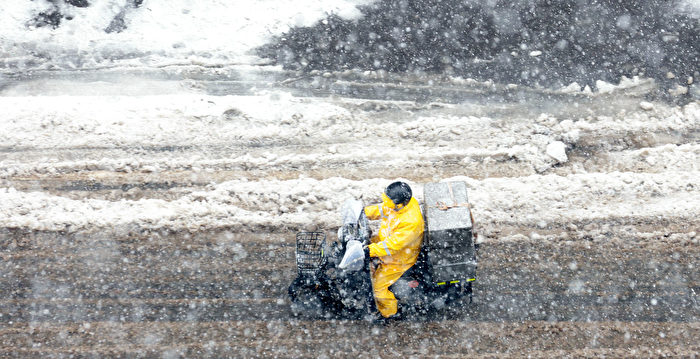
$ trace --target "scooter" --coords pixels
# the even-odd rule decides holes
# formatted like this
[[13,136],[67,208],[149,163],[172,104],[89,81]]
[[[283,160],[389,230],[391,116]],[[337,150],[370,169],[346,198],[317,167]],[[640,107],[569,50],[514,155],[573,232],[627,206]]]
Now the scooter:
[[[325,232],[299,232],[296,236],[296,252],[297,276],[288,289],[292,313],[296,316],[355,319],[368,318],[376,312],[370,276],[370,267],[377,258],[364,258],[364,254],[358,257],[358,249],[370,243],[372,232],[361,201],[348,199],[341,208],[343,223],[337,232],[337,240],[328,241]],[[458,231],[453,231],[448,234],[450,241],[457,239],[462,243],[457,249],[460,253],[455,257],[451,243],[437,243],[425,238],[416,263],[389,288],[398,299],[402,314],[405,318],[429,315],[447,308],[471,303],[473,298],[472,284],[475,279],[476,261],[476,249],[470,231],[467,236]],[[463,268],[466,264],[471,271],[456,275],[455,280],[444,280],[444,268]],[[426,238],[432,233],[426,228]]]

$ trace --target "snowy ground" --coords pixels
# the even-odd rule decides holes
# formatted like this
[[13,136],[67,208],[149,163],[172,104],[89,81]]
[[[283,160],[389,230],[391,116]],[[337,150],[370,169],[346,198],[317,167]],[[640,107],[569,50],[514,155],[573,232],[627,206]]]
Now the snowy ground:
[[[646,222],[666,216],[670,220],[695,222],[700,209],[698,132],[700,125],[700,106],[695,101],[681,107],[645,101],[643,97],[623,94],[560,94],[537,110],[517,102],[451,103],[371,100],[342,97],[293,97],[283,87],[243,96],[210,96],[190,82],[166,81],[149,86],[144,96],[127,86],[120,95],[113,92],[122,84],[97,82],[76,85],[73,95],[26,96],[33,86],[22,83],[5,89],[0,100],[7,111],[1,126],[4,145],[0,173],[3,186],[0,205],[2,226],[36,230],[95,231],[122,226],[180,229],[232,227],[301,228],[315,224],[326,227],[337,225],[336,207],[345,197],[360,197],[375,202],[383,186],[396,177],[411,181],[420,199],[425,181],[466,180],[471,189],[471,195],[485,240],[503,240],[492,235],[506,222],[546,229],[554,224],[622,218]],[[64,85],[50,80],[37,80],[44,89]],[[167,95],[149,94],[154,89],[163,90]],[[682,233],[683,239],[694,240],[694,236]]]
[[[298,88],[279,83],[240,82],[181,79],[169,71],[158,80],[115,77],[70,83],[46,78],[13,82],[0,96],[6,114],[0,124],[0,220],[3,262],[1,287],[12,294],[1,302],[5,355],[20,357],[134,355],[177,357],[208,356],[363,356],[382,348],[396,354],[421,357],[501,354],[546,357],[554,355],[690,355],[697,352],[698,286],[700,187],[700,104],[671,105],[644,99],[644,81],[605,93],[536,92],[451,80],[429,86],[435,101],[385,100],[375,94],[301,96]],[[420,199],[425,182],[463,179],[468,184],[482,247],[475,303],[441,319],[401,323],[382,329],[362,321],[294,320],[287,305],[286,288],[294,276],[294,230],[324,229],[332,233],[338,224],[337,205],[350,196],[374,203],[384,186],[398,177],[409,181]],[[323,91],[345,92],[350,88],[390,86],[378,78],[320,74],[308,81],[343,83],[342,87],[325,86]],[[389,331],[389,340],[369,339],[369,329],[376,335]],[[455,101],[455,87],[460,87],[464,102]],[[404,88],[421,88],[421,83],[404,83]],[[190,336],[205,332],[208,340]]]
[[[655,82],[643,78],[625,79],[619,84],[599,83],[595,92],[573,85],[563,89],[537,89],[450,77],[419,77],[371,72],[314,73],[302,76],[261,65],[247,50],[291,26],[310,24],[329,10],[353,17],[355,0],[281,7],[280,2],[255,1],[232,17],[222,19],[218,14],[232,9],[224,1],[191,10],[185,1],[151,1],[149,6],[167,16],[148,18],[140,11],[131,18],[135,26],[120,34],[105,35],[103,29],[127,2],[106,1],[87,9],[71,9],[75,18],[57,29],[20,30],[29,13],[46,4],[40,1],[7,7],[0,25],[0,259],[0,338],[0,357],[119,356],[175,357],[364,356],[462,357],[466,355],[555,356],[698,356],[700,237],[700,102],[691,100],[675,104],[654,100]],[[398,177],[409,182],[420,200],[425,182],[459,180],[467,182],[482,247],[475,303],[441,319],[376,327],[361,321],[298,320],[290,316],[285,289],[294,276],[294,230],[335,229],[340,219],[336,207],[350,196],[376,202],[383,188]],[[221,30],[240,32],[241,36],[219,37]],[[170,38],[181,25],[181,40]]]
[[[327,13],[335,13],[349,19],[359,15],[356,5],[369,2],[365,0],[332,0],[321,3],[311,0],[291,2],[284,1],[252,0],[243,4],[217,0],[210,0],[198,5],[186,0],[147,0],[139,9],[131,6],[132,0],[107,0],[91,1],[92,5],[85,8],[73,7],[58,1],[58,9],[65,17],[57,28],[46,26],[27,29],[26,25],[39,13],[49,11],[55,7],[50,2],[39,0],[13,3],[4,7],[0,17],[0,70],[7,75],[36,70],[65,70],[151,66],[156,67],[179,64],[222,65],[260,63],[260,59],[248,53],[250,49],[263,45],[271,35],[287,31],[291,26],[309,26]],[[119,33],[104,31],[118,14],[123,14],[127,28]]]

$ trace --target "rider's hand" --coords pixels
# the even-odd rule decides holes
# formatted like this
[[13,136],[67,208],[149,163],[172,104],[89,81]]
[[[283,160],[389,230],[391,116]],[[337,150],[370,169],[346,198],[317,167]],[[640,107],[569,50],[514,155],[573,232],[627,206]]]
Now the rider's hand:
[[363,246],[363,250],[365,258],[370,258],[369,248],[366,244],[366,246]]

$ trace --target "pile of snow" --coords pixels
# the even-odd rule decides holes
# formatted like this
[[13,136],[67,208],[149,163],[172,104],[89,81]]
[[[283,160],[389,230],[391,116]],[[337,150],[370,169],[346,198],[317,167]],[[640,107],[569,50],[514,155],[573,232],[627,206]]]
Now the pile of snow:
[[[8,152],[0,162],[0,176],[25,175],[103,170],[120,172],[174,170],[195,168],[234,169],[306,168],[320,164],[367,162],[383,163],[387,166],[413,166],[447,160],[466,164],[496,162],[513,159],[540,173],[558,164],[568,163],[571,148],[579,147],[618,152],[627,150],[636,141],[649,141],[646,137],[651,133],[686,133],[697,131],[700,120],[700,104],[691,103],[683,107],[664,106],[648,111],[621,112],[614,116],[596,116],[563,119],[544,114],[534,119],[515,115],[507,121],[500,118],[451,115],[449,110],[456,107],[447,104],[445,113],[401,117],[388,121],[376,121],[376,113],[358,110],[362,100],[331,100],[319,98],[296,98],[282,92],[269,92],[256,96],[212,96],[183,92],[164,96],[11,96],[13,89],[7,89],[0,98],[0,106],[6,110],[0,126],[0,142],[4,148],[30,149],[39,155],[31,159],[27,153]],[[39,150],[73,150],[82,148],[114,149],[114,153],[101,152],[81,158],[66,160]],[[197,154],[137,154],[127,148],[189,148],[202,148]],[[249,146],[258,143],[280,146],[262,151],[253,151]],[[617,159],[628,158],[633,162],[649,156],[637,153]],[[689,163],[678,161],[677,166],[692,166],[696,157],[689,157]],[[306,147],[307,151],[291,151],[285,146]]]
[[[10,188],[0,189],[0,227],[58,231],[96,231],[116,227],[149,229],[194,230],[228,227],[249,228],[332,228],[339,225],[340,217],[338,207],[346,198],[360,198],[367,203],[378,202],[381,191],[391,180],[377,178],[358,181],[341,178],[318,179],[301,178],[293,180],[233,180],[210,186],[207,190],[194,192],[173,201],[153,199],[109,201],[90,199],[74,200],[39,192],[21,192]],[[686,171],[657,174],[639,173],[597,173],[562,176],[554,175],[476,180],[468,177],[458,177],[447,179],[467,182],[474,212],[485,240],[505,225],[540,227],[553,226],[563,228],[570,223],[593,221],[613,222],[617,221],[657,223],[662,218],[694,222],[696,214],[700,212],[700,190],[687,190],[698,185],[699,171]],[[422,199],[423,183],[411,183],[417,198]]]
[[[335,0],[319,2],[311,0],[290,1],[249,0],[244,2],[210,1],[203,3],[181,0],[147,0],[138,9],[132,9],[131,2],[124,0],[91,1],[89,7],[82,8],[59,4],[65,18],[55,30],[52,26],[32,27],[27,26],[38,13],[52,10],[53,6],[48,0],[12,1],[4,3],[0,16],[0,69],[6,68],[11,72],[33,69],[80,68],[110,67],[116,64],[139,66],[159,66],[178,63],[212,64],[255,63],[259,61],[256,56],[248,54],[249,50],[265,43],[271,35],[282,33],[293,26],[308,26],[331,12],[347,18],[359,16],[356,5],[368,2],[361,0]],[[126,29],[118,33],[104,31],[119,13],[125,13]]]
[[[320,122],[334,116],[350,116],[348,111],[322,101],[309,101],[293,98],[289,94],[277,93],[264,96],[219,97],[187,94],[162,96],[78,96],[42,97],[39,103],[36,97],[12,97],[6,93],[7,97],[0,97],[0,103],[7,111],[7,116],[0,126],[3,136],[3,146],[22,147],[30,144],[35,148],[114,146],[165,146],[169,145],[186,146],[209,144],[224,145],[233,141],[272,138],[287,138],[297,136],[300,131],[318,129]],[[296,117],[303,112],[305,118]]]

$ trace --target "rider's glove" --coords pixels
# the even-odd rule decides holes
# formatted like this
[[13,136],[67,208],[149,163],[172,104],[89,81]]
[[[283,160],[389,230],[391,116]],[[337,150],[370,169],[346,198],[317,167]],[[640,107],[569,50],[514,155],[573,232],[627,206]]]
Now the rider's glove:
[[370,258],[370,251],[368,246],[364,246],[363,249],[364,254],[365,258]]

